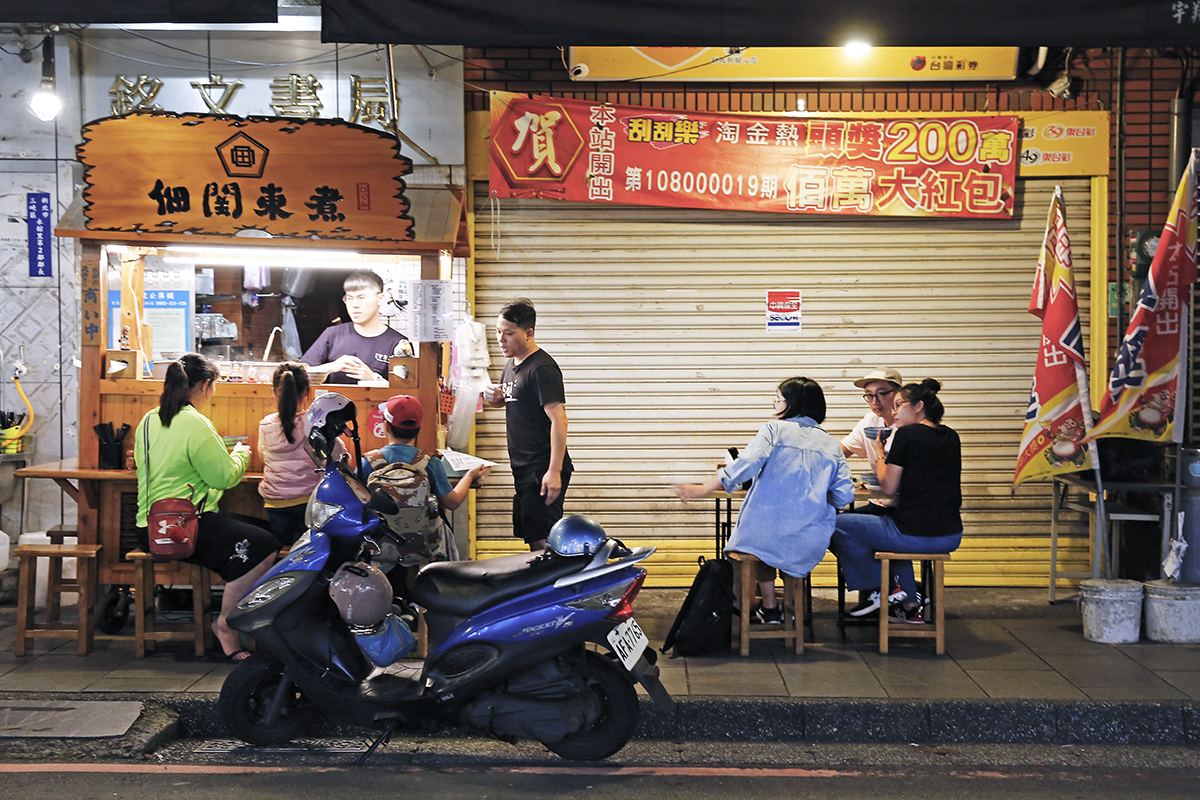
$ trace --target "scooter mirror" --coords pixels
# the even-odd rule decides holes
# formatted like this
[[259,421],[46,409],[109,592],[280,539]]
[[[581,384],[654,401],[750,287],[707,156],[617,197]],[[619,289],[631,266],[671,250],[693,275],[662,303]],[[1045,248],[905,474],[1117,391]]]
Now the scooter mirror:
[[371,510],[381,514],[392,515],[399,513],[399,507],[393,498],[382,488],[376,488],[371,492],[371,496],[367,506]]

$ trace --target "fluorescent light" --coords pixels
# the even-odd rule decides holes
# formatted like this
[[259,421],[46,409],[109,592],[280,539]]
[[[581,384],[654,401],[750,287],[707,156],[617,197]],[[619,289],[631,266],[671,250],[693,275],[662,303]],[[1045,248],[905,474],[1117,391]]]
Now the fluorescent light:
[[337,269],[361,269],[371,267],[371,262],[356,261],[314,260],[279,258],[231,258],[215,256],[167,256],[162,259],[164,263],[219,266],[252,267],[332,268]]
[[861,40],[854,40],[847,43],[844,48],[846,55],[851,58],[860,58],[864,57],[871,51],[872,47],[868,42]]
[[341,260],[361,258],[361,254],[351,251],[316,249],[256,248],[241,248],[218,246],[203,246],[169,245],[163,248],[168,252],[183,254],[193,254],[197,256],[211,256],[223,259],[269,260],[274,262],[282,260],[311,261]]

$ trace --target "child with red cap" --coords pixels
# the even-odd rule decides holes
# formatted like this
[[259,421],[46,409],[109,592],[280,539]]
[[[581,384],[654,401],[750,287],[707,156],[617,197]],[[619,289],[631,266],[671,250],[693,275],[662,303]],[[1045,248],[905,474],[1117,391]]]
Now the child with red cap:
[[[389,399],[381,408],[386,424],[385,437],[389,443],[377,452],[389,463],[417,463],[423,454],[416,446],[424,416],[423,407],[417,398],[406,395],[398,395]],[[473,482],[487,474],[491,467],[480,464],[473,467],[451,487],[441,457],[430,457],[425,470],[431,489],[438,498],[442,509],[452,511],[460,507],[467,497]],[[434,554],[433,560],[458,560],[458,555],[452,532],[446,529],[445,551]],[[380,462],[376,456],[373,466],[371,457],[374,453],[364,454],[364,474],[369,475]]]

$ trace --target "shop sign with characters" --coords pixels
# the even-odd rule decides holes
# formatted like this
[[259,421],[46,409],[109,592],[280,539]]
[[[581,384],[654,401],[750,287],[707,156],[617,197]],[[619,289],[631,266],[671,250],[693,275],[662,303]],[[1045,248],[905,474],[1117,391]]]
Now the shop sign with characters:
[[85,168],[84,212],[89,230],[233,235],[252,229],[278,237],[396,241],[414,239],[403,177],[412,171],[411,161],[398,153],[398,139],[386,132],[338,120],[224,116],[156,112],[101,119],[84,125],[77,155]]
[[493,197],[523,197],[657,206],[853,216],[955,217],[1011,219],[1021,124],[1017,116],[950,116],[911,118],[849,118],[719,114],[605,104],[549,97],[497,93],[491,103],[490,190]]

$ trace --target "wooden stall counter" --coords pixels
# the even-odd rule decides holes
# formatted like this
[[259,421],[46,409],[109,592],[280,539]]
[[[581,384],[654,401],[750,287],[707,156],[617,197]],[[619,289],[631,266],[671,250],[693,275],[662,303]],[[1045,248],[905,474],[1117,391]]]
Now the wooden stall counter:
[[[129,585],[133,583],[134,565],[125,556],[138,547],[135,534],[137,506],[136,472],[132,470],[113,470],[79,467],[76,457],[18,469],[14,474],[25,479],[51,479],[77,504],[78,516],[77,534],[79,544],[102,544],[98,566],[99,584]],[[261,472],[247,472],[240,485],[226,492],[226,498],[239,492],[250,492],[257,499],[255,487],[262,478]],[[176,568],[180,583],[188,583],[190,579],[186,565]],[[223,498],[222,507],[227,507],[227,501]]]

